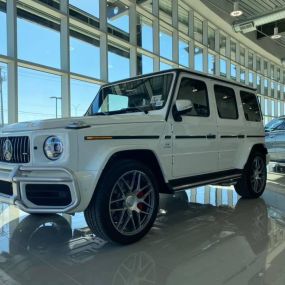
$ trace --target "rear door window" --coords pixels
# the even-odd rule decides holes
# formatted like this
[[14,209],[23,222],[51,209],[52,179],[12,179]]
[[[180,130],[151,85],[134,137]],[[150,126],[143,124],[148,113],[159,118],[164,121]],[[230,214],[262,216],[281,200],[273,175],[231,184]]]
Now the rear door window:
[[259,105],[256,97],[255,94],[243,91],[241,91],[240,94],[244,112],[246,120],[249,121],[260,122],[262,117],[260,111]]
[[238,119],[238,112],[236,100],[235,95],[235,93],[233,89],[228,87],[219,85],[215,85],[214,89],[217,106],[219,117],[223,119],[231,119],[235,120]]

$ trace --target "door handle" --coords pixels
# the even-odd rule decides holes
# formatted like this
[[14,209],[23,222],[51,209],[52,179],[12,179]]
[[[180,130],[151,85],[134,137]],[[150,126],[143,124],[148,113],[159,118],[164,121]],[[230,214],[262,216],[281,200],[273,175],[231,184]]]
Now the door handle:
[[215,139],[216,137],[217,136],[213,134],[209,134],[205,137],[207,137],[207,139]]

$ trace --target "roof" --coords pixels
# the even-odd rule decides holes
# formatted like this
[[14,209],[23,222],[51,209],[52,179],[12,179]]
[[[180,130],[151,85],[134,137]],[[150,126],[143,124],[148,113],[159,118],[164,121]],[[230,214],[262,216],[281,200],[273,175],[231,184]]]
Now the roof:
[[256,91],[257,89],[238,82],[216,76],[210,75],[204,73],[182,68],[175,68],[173,69],[169,69],[164,71],[160,71],[146,74],[133,77],[105,84],[104,86],[112,85],[125,82],[129,80],[139,79],[147,77],[149,77],[152,75],[156,75],[168,73],[172,72],[181,73],[186,73],[196,75],[205,78],[211,79],[217,81],[222,82],[236,86],[251,90],[252,91]]

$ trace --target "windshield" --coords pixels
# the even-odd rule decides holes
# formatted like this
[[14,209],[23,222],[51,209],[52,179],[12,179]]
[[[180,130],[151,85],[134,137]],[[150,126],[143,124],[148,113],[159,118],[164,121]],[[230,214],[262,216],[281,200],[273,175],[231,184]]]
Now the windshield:
[[85,116],[104,115],[108,115],[133,112],[144,112],[146,113],[151,110],[157,110],[163,108],[167,100],[173,78],[173,74],[165,74],[163,75],[153,76],[107,86],[102,88],[98,93],[89,108]]
[[265,130],[265,131],[269,131],[267,132],[272,131],[278,129],[279,127],[285,123],[285,120],[283,119],[275,119],[271,121],[267,124],[266,123]]

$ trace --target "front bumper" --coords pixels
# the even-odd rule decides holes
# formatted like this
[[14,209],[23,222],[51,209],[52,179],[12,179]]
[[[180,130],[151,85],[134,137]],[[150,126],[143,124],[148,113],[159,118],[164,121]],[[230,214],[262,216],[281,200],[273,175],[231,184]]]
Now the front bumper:
[[[12,195],[2,194],[0,188],[0,202],[16,205],[20,209],[28,213],[69,213],[79,205],[80,201],[80,196],[77,182],[74,174],[72,171],[65,168],[37,167],[15,166],[8,168],[0,167],[0,181],[8,182],[12,184]],[[67,189],[69,189],[69,194],[70,200],[67,205],[40,205],[36,203],[28,197],[27,192],[28,187],[37,187],[37,185],[44,185],[47,189],[50,184],[50,188],[62,185]]]

